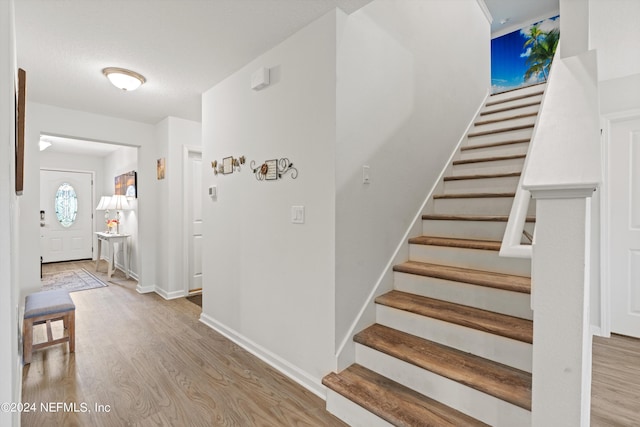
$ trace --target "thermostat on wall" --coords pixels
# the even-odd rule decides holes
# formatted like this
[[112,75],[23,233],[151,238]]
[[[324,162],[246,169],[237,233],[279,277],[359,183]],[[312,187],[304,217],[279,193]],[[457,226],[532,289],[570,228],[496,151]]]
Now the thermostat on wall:
[[270,81],[270,76],[269,69],[265,67],[261,67],[261,68],[254,72],[251,77],[251,88],[254,90],[259,90],[269,85]]

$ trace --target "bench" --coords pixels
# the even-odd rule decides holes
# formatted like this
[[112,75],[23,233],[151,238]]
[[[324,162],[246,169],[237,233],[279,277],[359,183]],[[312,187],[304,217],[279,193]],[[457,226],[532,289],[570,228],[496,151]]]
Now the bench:
[[[67,290],[53,290],[34,293],[27,296],[25,302],[25,308],[23,326],[23,354],[24,364],[31,364],[32,352],[45,347],[67,342],[69,343],[69,352],[73,353],[75,350],[75,306]],[[47,335],[47,341],[36,344],[33,343],[33,330],[34,326],[42,323],[46,323]],[[62,338],[57,339],[53,339],[51,328],[51,321],[63,321],[64,328],[66,332]]]

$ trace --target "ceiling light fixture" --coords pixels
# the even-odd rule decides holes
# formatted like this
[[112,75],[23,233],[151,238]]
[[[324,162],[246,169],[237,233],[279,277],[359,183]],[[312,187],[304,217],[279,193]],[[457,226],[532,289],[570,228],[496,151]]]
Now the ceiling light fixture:
[[109,67],[102,70],[103,73],[115,87],[127,91],[133,91],[146,82],[145,77],[133,71],[121,68],[113,67]]

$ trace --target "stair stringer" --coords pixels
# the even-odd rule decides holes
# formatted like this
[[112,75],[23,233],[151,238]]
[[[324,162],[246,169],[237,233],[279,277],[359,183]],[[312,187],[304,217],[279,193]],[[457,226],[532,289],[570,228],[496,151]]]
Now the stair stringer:
[[427,213],[429,203],[436,192],[442,185],[447,172],[451,169],[453,160],[466,140],[468,134],[475,124],[491,93],[490,88],[488,88],[475,113],[464,130],[458,142],[453,149],[438,177],[435,181],[392,255],[362,306],[347,333],[341,342],[336,352],[336,368],[338,373],[355,362],[356,345],[353,338],[357,332],[374,323],[376,318],[376,308],[375,299],[382,294],[392,290],[394,286],[394,277],[393,266],[409,259],[409,237],[421,234],[423,224],[422,215]]

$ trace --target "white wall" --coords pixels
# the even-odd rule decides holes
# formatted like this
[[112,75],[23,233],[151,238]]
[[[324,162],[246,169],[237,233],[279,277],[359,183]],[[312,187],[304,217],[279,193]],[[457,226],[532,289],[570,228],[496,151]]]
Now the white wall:
[[201,139],[202,128],[200,123],[172,117],[168,117],[157,125],[156,136],[156,148],[157,158],[165,157],[165,179],[156,181],[156,190],[159,206],[160,229],[158,231],[164,244],[160,249],[159,254],[157,292],[166,298],[174,298],[184,296],[187,289],[183,265],[184,241],[183,235],[184,231],[183,204],[183,146],[201,146]]
[[[0,344],[0,369],[4,378],[0,383],[0,402],[21,402],[21,379],[17,329],[20,321],[18,312],[20,275],[18,267],[17,258],[19,248],[18,239],[20,228],[17,222],[20,212],[20,201],[15,194],[15,169],[14,164],[15,152],[14,148],[15,128],[14,81],[16,70],[14,15],[13,0],[0,2],[0,91],[3,95],[0,99]],[[19,425],[20,414],[0,410],[0,426]]]
[[[359,310],[389,261],[490,86],[490,26],[477,1],[408,0],[400,2],[375,1],[349,16],[341,15],[338,33],[337,88],[336,213],[336,346],[344,339]],[[362,165],[370,165],[371,184],[362,184]]]
[[[203,188],[218,185],[218,201],[204,197],[203,321],[228,335],[319,394],[324,394],[320,385],[320,378],[333,369],[334,327],[334,230],[336,63],[336,12],[331,12],[298,32],[276,47],[256,59],[203,95]],[[264,160],[288,157],[300,171],[297,180],[288,175],[277,181],[257,181],[249,166],[251,160],[260,165]],[[215,176],[209,165],[212,160],[241,155],[248,157],[240,172]],[[250,90],[251,73],[263,66],[271,69],[271,85],[259,91]],[[305,224],[291,224],[291,205],[305,205],[306,219]]]
[[597,50],[598,58],[598,72],[600,99],[600,112],[604,115],[616,112],[626,111],[640,108],[640,55],[637,50],[637,42],[640,38],[640,2],[633,0],[615,0],[615,8],[608,0],[589,0],[589,8],[590,48]]
[[20,217],[20,259],[21,289],[22,295],[39,290],[41,286],[39,274],[39,183],[40,153],[38,147],[40,133],[139,147],[138,190],[140,195],[138,199],[139,243],[139,273],[140,287],[145,287],[149,282],[151,287],[155,284],[156,246],[155,232],[156,228],[156,202],[151,179],[155,180],[154,126],[146,124],[31,102],[28,101],[25,149],[25,191],[21,201],[23,205]]
[[[100,190],[96,195],[96,201],[101,195],[112,196],[115,192],[115,177],[131,171],[138,171],[138,149],[133,147],[121,147],[104,158],[104,173],[102,177]],[[121,221],[119,227],[120,233],[124,233],[132,235],[128,238],[129,262],[129,272],[136,280],[139,276],[138,262],[139,248],[138,217],[138,198],[132,198],[129,202],[130,210],[121,211]],[[124,269],[125,264],[123,248],[119,247],[115,259],[115,263],[120,269]],[[100,217],[98,223],[100,232],[104,227],[104,217],[102,212],[98,213]],[[116,218],[116,212],[110,211],[110,218]],[[97,240],[94,247],[97,247]],[[107,252],[104,257],[109,255]]]

